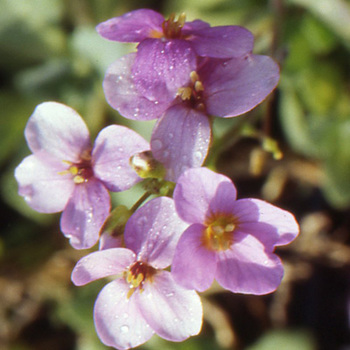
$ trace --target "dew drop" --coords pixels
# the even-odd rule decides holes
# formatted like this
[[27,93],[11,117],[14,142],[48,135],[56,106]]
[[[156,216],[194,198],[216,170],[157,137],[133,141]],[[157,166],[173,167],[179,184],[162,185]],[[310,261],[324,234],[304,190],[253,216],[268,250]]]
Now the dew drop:
[[152,146],[152,149],[156,151],[161,149],[163,146],[163,145],[161,141],[157,139],[158,140],[153,140],[152,143],[151,148]]
[[174,292],[170,292],[166,294],[166,297],[170,297],[174,296]]
[[159,104],[159,101],[155,100],[157,101],[154,101],[154,104],[157,105]]
[[195,159],[200,160],[202,157],[202,153],[200,151],[196,151],[194,154]]
[[163,157],[166,158],[169,156],[169,152],[168,151],[164,151],[163,153]]
[[125,325],[122,325],[120,328],[121,333],[125,333],[124,334],[129,332],[129,326]]
[[168,136],[171,140],[172,139],[174,135],[171,133],[169,133]]
[[160,53],[163,54],[164,54],[165,51],[163,50],[162,49]]

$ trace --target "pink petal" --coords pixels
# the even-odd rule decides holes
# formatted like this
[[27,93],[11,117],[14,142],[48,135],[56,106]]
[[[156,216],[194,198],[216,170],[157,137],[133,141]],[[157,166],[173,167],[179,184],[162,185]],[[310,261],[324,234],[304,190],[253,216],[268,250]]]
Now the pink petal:
[[239,240],[235,241],[230,250],[223,251],[218,254],[218,261],[216,278],[219,284],[225,288],[235,293],[253,294],[260,295],[270,293],[276,290],[281,282],[283,275],[283,267],[279,258],[274,254],[266,252],[263,245],[254,237],[250,235],[240,236]]
[[30,118],[25,129],[25,135],[28,145],[32,152],[39,156],[48,163],[53,160],[76,162],[80,161],[80,155],[85,151],[90,148],[90,139],[88,130],[84,122],[78,113],[69,107],[59,103],[53,102],[46,102],[37,106]]
[[61,229],[64,235],[70,239],[70,244],[76,249],[84,249],[92,247],[97,241],[99,237],[99,231],[106,218],[108,217],[110,209],[110,197],[108,191],[101,182],[95,179],[91,178],[88,182],[76,185],[73,193],[61,217]]
[[204,114],[195,110],[189,109],[180,104],[169,108],[158,122],[154,128],[151,139],[151,149],[155,158],[164,165],[167,170],[166,180],[175,181],[187,168],[198,167],[202,165],[207,155],[210,142],[211,134],[210,123],[208,117]]
[[236,190],[231,180],[225,176],[214,172],[206,168],[196,168],[188,170],[181,175],[175,188],[173,197],[175,202],[176,209],[180,217],[187,222],[192,223],[204,223],[207,217],[214,213],[226,213],[231,214],[236,198]]
[[293,215],[289,212],[272,205],[262,200],[249,198],[236,201],[234,208],[234,214],[238,219],[239,223],[238,230],[253,235],[266,245],[273,247],[277,245],[284,245],[289,243],[295,239],[299,233],[299,227]]
[[123,244],[123,240],[122,236],[113,237],[110,233],[106,232],[100,236],[99,243],[99,250],[103,250],[113,248],[119,248],[124,246]]
[[179,241],[175,251],[171,272],[176,282],[187,289],[195,289],[201,292],[209,288],[214,280],[214,277],[216,269],[216,256],[215,252],[209,250],[202,244],[202,238],[205,227],[199,224],[193,224],[184,232]]
[[164,41],[156,39],[148,39],[141,42],[138,47],[138,50],[132,70],[135,85],[142,95],[153,101],[164,101],[166,96],[170,96],[174,99],[180,87],[187,86],[190,81],[190,73],[196,70],[196,56],[189,43],[183,40],[174,39]]
[[19,185],[19,194],[24,197],[29,206],[39,212],[46,213],[53,213],[62,211],[65,207],[74,190],[74,183],[69,175],[60,175],[59,172],[64,171],[67,167],[64,163],[58,162],[56,164],[52,162],[48,164],[44,162],[35,155],[30,155],[23,160],[18,166],[15,171],[15,177]]
[[169,106],[169,105],[173,100],[173,96],[169,95],[167,91],[163,91],[162,99],[156,100],[151,100],[142,95],[135,86],[134,82],[132,78],[131,68],[134,63],[136,53],[132,53],[122,57],[113,63],[107,70],[103,85],[104,92],[108,103],[124,117],[126,118],[138,120],[149,120],[158,118]]
[[209,114],[220,117],[233,117],[249,111],[260,103],[271,93],[278,83],[279,77],[279,67],[270,57],[257,55],[248,55],[243,58],[233,59],[223,62],[211,60],[204,64],[198,73],[202,80],[206,101],[207,110]]
[[123,248],[114,248],[95,252],[94,252],[86,256],[79,260],[73,270],[71,278],[74,284],[78,286],[84,285],[98,279],[113,275],[119,274],[126,270],[135,260],[135,254],[131,250]]
[[162,15],[150,9],[140,9],[125,14],[122,16],[113,18],[99,24],[96,28],[99,34],[103,37],[110,40],[122,42],[139,42],[152,35],[152,31],[162,32],[162,23],[164,19]]
[[[239,57],[252,51],[254,38],[251,32],[244,28],[239,26],[219,26],[217,27],[201,28],[201,29],[189,31],[189,38],[196,52],[199,56],[221,58],[230,58]],[[183,34],[187,33],[184,29]]]
[[155,275],[153,281],[144,285],[144,291],[135,295],[136,301],[143,316],[148,323],[158,335],[168,340],[175,341],[180,341],[184,340],[190,336],[198,334],[200,331],[202,323],[202,306],[199,296],[193,291],[184,289],[177,285],[172,278],[171,274],[167,271],[161,271]]
[[169,266],[172,260],[175,248],[179,238],[187,226],[177,215],[174,206],[173,200],[167,197],[158,197],[151,200],[141,207],[131,216],[126,225],[124,238],[127,248],[132,249],[137,255],[137,259],[148,263],[156,268],[165,268]]
[[114,347],[118,349],[127,349],[132,348],[144,343],[151,338],[154,333],[153,329],[148,325],[141,314],[135,301],[135,296],[136,292],[128,299],[127,294],[130,290],[129,286],[124,279],[118,279],[106,285],[101,291],[97,298],[94,309],[94,321],[98,336],[105,345]]
[[141,180],[139,177],[129,164],[130,157],[136,153],[148,150],[150,149],[149,143],[138,134],[132,130],[126,127],[118,125],[111,125],[111,126],[104,128],[99,134],[95,142],[95,145],[92,154],[92,161],[95,176],[101,180],[110,191],[123,191],[128,189]]

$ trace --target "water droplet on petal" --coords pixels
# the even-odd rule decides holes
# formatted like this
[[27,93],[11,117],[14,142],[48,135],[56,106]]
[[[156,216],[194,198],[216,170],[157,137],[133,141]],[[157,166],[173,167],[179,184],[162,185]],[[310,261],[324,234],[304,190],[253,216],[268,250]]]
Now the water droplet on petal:
[[169,133],[168,136],[171,140],[172,139],[174,135],[171,133]]
[[156,151],[161,149],[163,146],[162,142],[159,140],[153,140],[151,143],[151,148]]
[[125,333],[124,334],[129,332],[129,326],[125,325],[122,325],[120,328],[121,333]]
[[195,159],[197,160],[201,160],[202,156],[202,153],[200,151],[196,151],[194,154]]

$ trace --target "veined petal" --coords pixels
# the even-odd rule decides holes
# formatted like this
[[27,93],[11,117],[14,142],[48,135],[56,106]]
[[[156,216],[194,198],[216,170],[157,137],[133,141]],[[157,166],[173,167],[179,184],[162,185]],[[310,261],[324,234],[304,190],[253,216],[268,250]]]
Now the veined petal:
[[172,260],[175,248],[179,238],[187,226],[176,214],[175,207],[172,199],[167,197],[157,197],[148,202],[137,210],[130,218],[126,224],[124,236],[126,247],[133,250],[137,255],[137,260],[146,262],[156,268],[165,268],[169,266]]
[[97,32],[103,37],[110,40],[122,42],[139,42],[147,38],[152,36],[153,32],[158,32],[162,33],[162,24],[164,20],[162,15],[150,9],[139,9],[125,14],[122,16],[113,18],[99,24],[96,28]]
[[289,212],[272,205],[264,201],[257,199],[248,198],[236,201],[233,211],[236,218],[239,223],[237,229],[248,234],[251,234],[265,244],[272,248],[275,246],[288,244],[296,238],[299,233],[299,226],[293,215]]
[[241,235],[232,245],[231,249],[218,253],[218,261],[216,279],[221,286],[235,293],[253,294],[260,295],[270,293],[276,290],[281,282],[283,275],[283,267],[281,261],[275,254],[266,252],[262,243],[254,237],[250,235]]
[[107,70],[103,83],[103,87],[107,102],[125,118],[137,120],[150,120],[158,118],[169,106],[172,102],[174,97],[169,95],[167,91],[163,91],[162,97],[158,100],[152,100],[145,97],[135,86],[131,72],[131,68],[134,63],[136,53],[132,53],[122,57],[111,64]]
[[65,207],[74,190],[74,183],[70,176],[58,174],[62,171],[64,171],[66,166],[62,163],[55,164],[52,162],[48,164],[44,162],[35,155],[30,155],[23,160],[17,167],[15,170],[15,177],[19,185],[19,194],[24,197],[24,198],[30,207],[39,212],[46,213],[53,213],[62,211]]
[[101,278],[122,273],[124,271],[135,261],[135,254],[131,250],[124,248],[113,248],[94,252],[84,257],[78,261],[72,272],[71,278],[74,284],[78,286],[81,286]]
[[213,282],[216,269],[216,256],[215,252],[208,250],[203,244],[202,238],[205,227],[199,224],[193,224],[184,232],[180,239],[176,248],[172,265],[171,272],[176,282],[180,285],[188,289],[194,289],[201,292],[209,288]]
[[201,68],[198,73],[202,80],[206,102],[207,110],[209,114],[220,117],[233,117],[249,111],[260,103],[271,93],[278,83],[279,77],[279,67],[270,57],[257,55],[247,55],[247,56],[226,61],[214,60],[208,60]]
[[25,135],[28,145],[32,152],[49,163],[52,159],[62,161],[78,162],[82,153],[90,148],[90,141],[89,132],[86,125],[78,113],[71,108],[62,104],[54,102],[46,102],[37,106],[30,118],[25,129]]
[[164,165],[167,170],[166,180],[176,181],[181,174],[188,168],[199,167],[203,164],[208,152],[211,135],[210,123],[208,117],[204,114],[195,110],[187,108],[181,105],[175,105],[167,110],[155,126],[151,138],[151,149],[155,158]]
[[236,190],[231,180],[225,176],[214,172],[206,168],[194,168],[188,170],[181,175],[175,188],[173,197],[175,202],[176,209],[180,217],[187,222],[192,223],[204,223],[206,218],[213,213],[222,213],[231,214],[233,205],[236,199]]
[[[209,27],[188,31],[188,39],[192,44],[197,54],[204,57],[224,58],[228,59],[245,55],[253,50],[253,46],[254,38],[251,32],[244,28],[239,26],[219,26],[215,27]],[[183,30],[183,34],[186,35],[186,30]]]
[[136,153],[151,149],[149,143],[138,134],[132,130],[126,127],[118,125],[112,125],[103,129],[96,138],[95,145],[92,154],[92,162],[95,176],[101,180],[110,191],[123,191],[128,189],[141,180],[129,164],[130,157]]
[[78,184],[76,185],[73,193],[61,217],[61,229],[64,235],[70,239],[70,244],[76,249],[84,249],[92,247],[97,241],[99,237],[99,231],[103,223],[109,214],[110,208],[110,197],[108,192],[104,185],[98,180],[91,178],[86,183]]
[[138,50],[132,70],[134,77],[134,83],[140,93],[144,96],[153,101],[160,101],[168,100],[169,96],[173,99],[175,98],[179,88],[187,86],[190,80],[190,73],[196,70],[196,55],[192,49],[191,44],[183,40],[175,39],[164,41],[156,39],[146,39],[138,45]]
[[106,345],[114,347],[121,350],[132,348],[144,343],[151,338],[154,333],[153,329],[147,323],[140,312],[135,300],[135,292],[130,298],[126,297],[130,289],[129,286],[124,279],[117,279],[104,287],[99,294],[96,301],[94,309],[94,320],[97,333],[102,342]]
[[159,336],[172,341],[182,341],[191,336],[198,334],[201,328],[203,311],[200,299],[195,291],[184,289],[176,284],[168,271],[159,271],[153,278],[153,282],[145,283],[143,292],[135,295],[136,302],[144,318]]

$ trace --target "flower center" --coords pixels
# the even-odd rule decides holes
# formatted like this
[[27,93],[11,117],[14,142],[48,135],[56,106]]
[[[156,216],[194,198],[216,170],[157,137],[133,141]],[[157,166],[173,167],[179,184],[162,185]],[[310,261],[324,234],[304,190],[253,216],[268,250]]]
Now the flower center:
[[168,19],[169,20],[165,20],[162,24],[162,28],[163,32],[158,31],[154,30],[150,35],[150,37],[154,38],[173,39],[177,39],[181,38],[181,31],[185,23],[186,16],[183,12],[182,14],[180,14],[177,21],[175,19],[175,14],[171,14]]
[[76,163],[73,163],[69,161],[62,161],[70,166],[69,167],[66,171],[59,172],[60,175],[64,175],[69,174],[73,176],[73,179],[74,183],[79,184],[86,182],[94,175],[91,163],[91,150],[87,150],[82,153],[80,162]]
[[204,97],[203,96],[204,88],[202,83],[199,79],[197,72],[193,71],[190,74],[190,79],[191,81],[189,86],[179,88],[177,94],[181,99],[181,100],[190,105],[191,108],[196,109],[200,111],[205,111]]
[[124,273],[124,276],[126,280],[130,287],[130,289],[128,293],[127,294],[127,298],[130,298],[131,296],[137,288],[142,292],[143,290],[143,286],[146,279],[152,281],[152,277],[155,275],[156,271],[154,268],[142,262],[138,261],[137,260],[129,269],[129,270]]
[[207,219],[205,223],[207,227],[204,231],[202,238],[203,243],[208,249],[216,251],[221,251],[229,249],[233,243],[233,234],[236,227],[235,218],[230,215],[221,214],[219,215],[215,215]]

